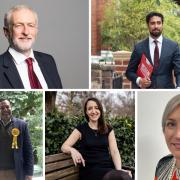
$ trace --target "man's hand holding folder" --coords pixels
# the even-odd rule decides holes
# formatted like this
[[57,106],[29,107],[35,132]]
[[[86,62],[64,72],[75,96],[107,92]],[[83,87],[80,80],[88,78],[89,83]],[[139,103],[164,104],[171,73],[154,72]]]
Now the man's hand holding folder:
[[139,63],[137,72],[136,72],[138,77],[140,77],[139,84],[140,87],[142,88],[146,88],[150,86],[151,84],[151,80],[150,80],[152,72],[153,72],[153,67],[149,61],[146,57],[144,53],[143,52],[141,59],[140,63]]

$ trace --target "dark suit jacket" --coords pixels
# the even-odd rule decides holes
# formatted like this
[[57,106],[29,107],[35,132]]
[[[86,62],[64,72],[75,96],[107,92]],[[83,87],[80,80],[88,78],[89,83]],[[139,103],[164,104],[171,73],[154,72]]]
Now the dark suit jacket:
[[16,118],[12,118],[13,126],[14,128],[18,128],[20,130],[20,134],[17,138],[18,145],[18,149],[14,149],[14,157],[15,165],[16,179],[19,180],[25,180],[25,177],[26,175],[31,176],[33,175],[33,167],[34,163],[33,152],[31,143],[29,133],[27,126],[27,123],[24,121]]
[[[13,60],[13,58],[9,52],[7,50],[4,54],[0,55],[0,89],[23,89],[24,87],[21,79]],[[61,80],[59,76],[55,62],[52,56],[47,54],[35,51],[34,50],[34,55],[38,63],[46,82],[49,89],[61,89],[62,87]]]
[[[152,73],[151,79],[152,83],[150,87],[155,89],[157,88],[162,89],[169,88],[167,89],[175,88],[173,81],[172,71],[174,70],[174,73],[176,77],[176,83],[179,88],[180,86],[180,51],[177,43],[170,40],[164,37],[163,38],[162,46],[161,53],[161,54],[159,62],[159,66],[157,70]],[[135,47],[130,59],[126,73],[127,78],[131,81],[132,81],[132,87],[135,88],[139,88],[136,83],[136,80],[138,76],[136,74],[143,52],[153,66],[150,54],[149,45],[149,38],[148,38],[135,45]]]

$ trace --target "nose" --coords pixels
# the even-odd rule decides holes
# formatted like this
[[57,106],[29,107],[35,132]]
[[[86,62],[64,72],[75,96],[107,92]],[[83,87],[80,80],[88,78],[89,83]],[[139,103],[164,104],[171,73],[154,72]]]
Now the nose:
[[95,113],[96,111],[95,107],[94,109],[93,107],[92,112]]
[[178,139],[180,139],[180,125],[178,125],[175,132],[175,137]]
[[29,33],[29,27],[26,25],[24,25],[23,28],[23,34],[27,36]]

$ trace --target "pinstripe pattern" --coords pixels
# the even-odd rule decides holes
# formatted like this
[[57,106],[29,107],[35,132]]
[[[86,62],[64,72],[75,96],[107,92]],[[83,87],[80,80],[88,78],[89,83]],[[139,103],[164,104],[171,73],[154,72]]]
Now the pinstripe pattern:
[[[156,168],[156,171],[155,176],[157,180],[180,180],[180,169],[177,169],[175,166],[175,165],[176,160],[175,159],[172,155],[168,155],[168,156],[162,158],[159,162]],[[176,177],[173,175],[176,174]]]

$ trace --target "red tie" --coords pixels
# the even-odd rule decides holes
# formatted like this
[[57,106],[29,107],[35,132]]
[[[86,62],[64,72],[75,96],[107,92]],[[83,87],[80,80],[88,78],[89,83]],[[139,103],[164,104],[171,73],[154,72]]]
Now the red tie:
[[27,57],[26,62],[28,66],[28,71],[29,81],[32,89],[42,89],[42,87],[35,73],[34,72],[33,67],[32,58],[28,58]]
[[156,40],[154,40],[155,45],[154,54],[154,69],[157,69],[159,65],[159,49],[157,43],[159,42]]

